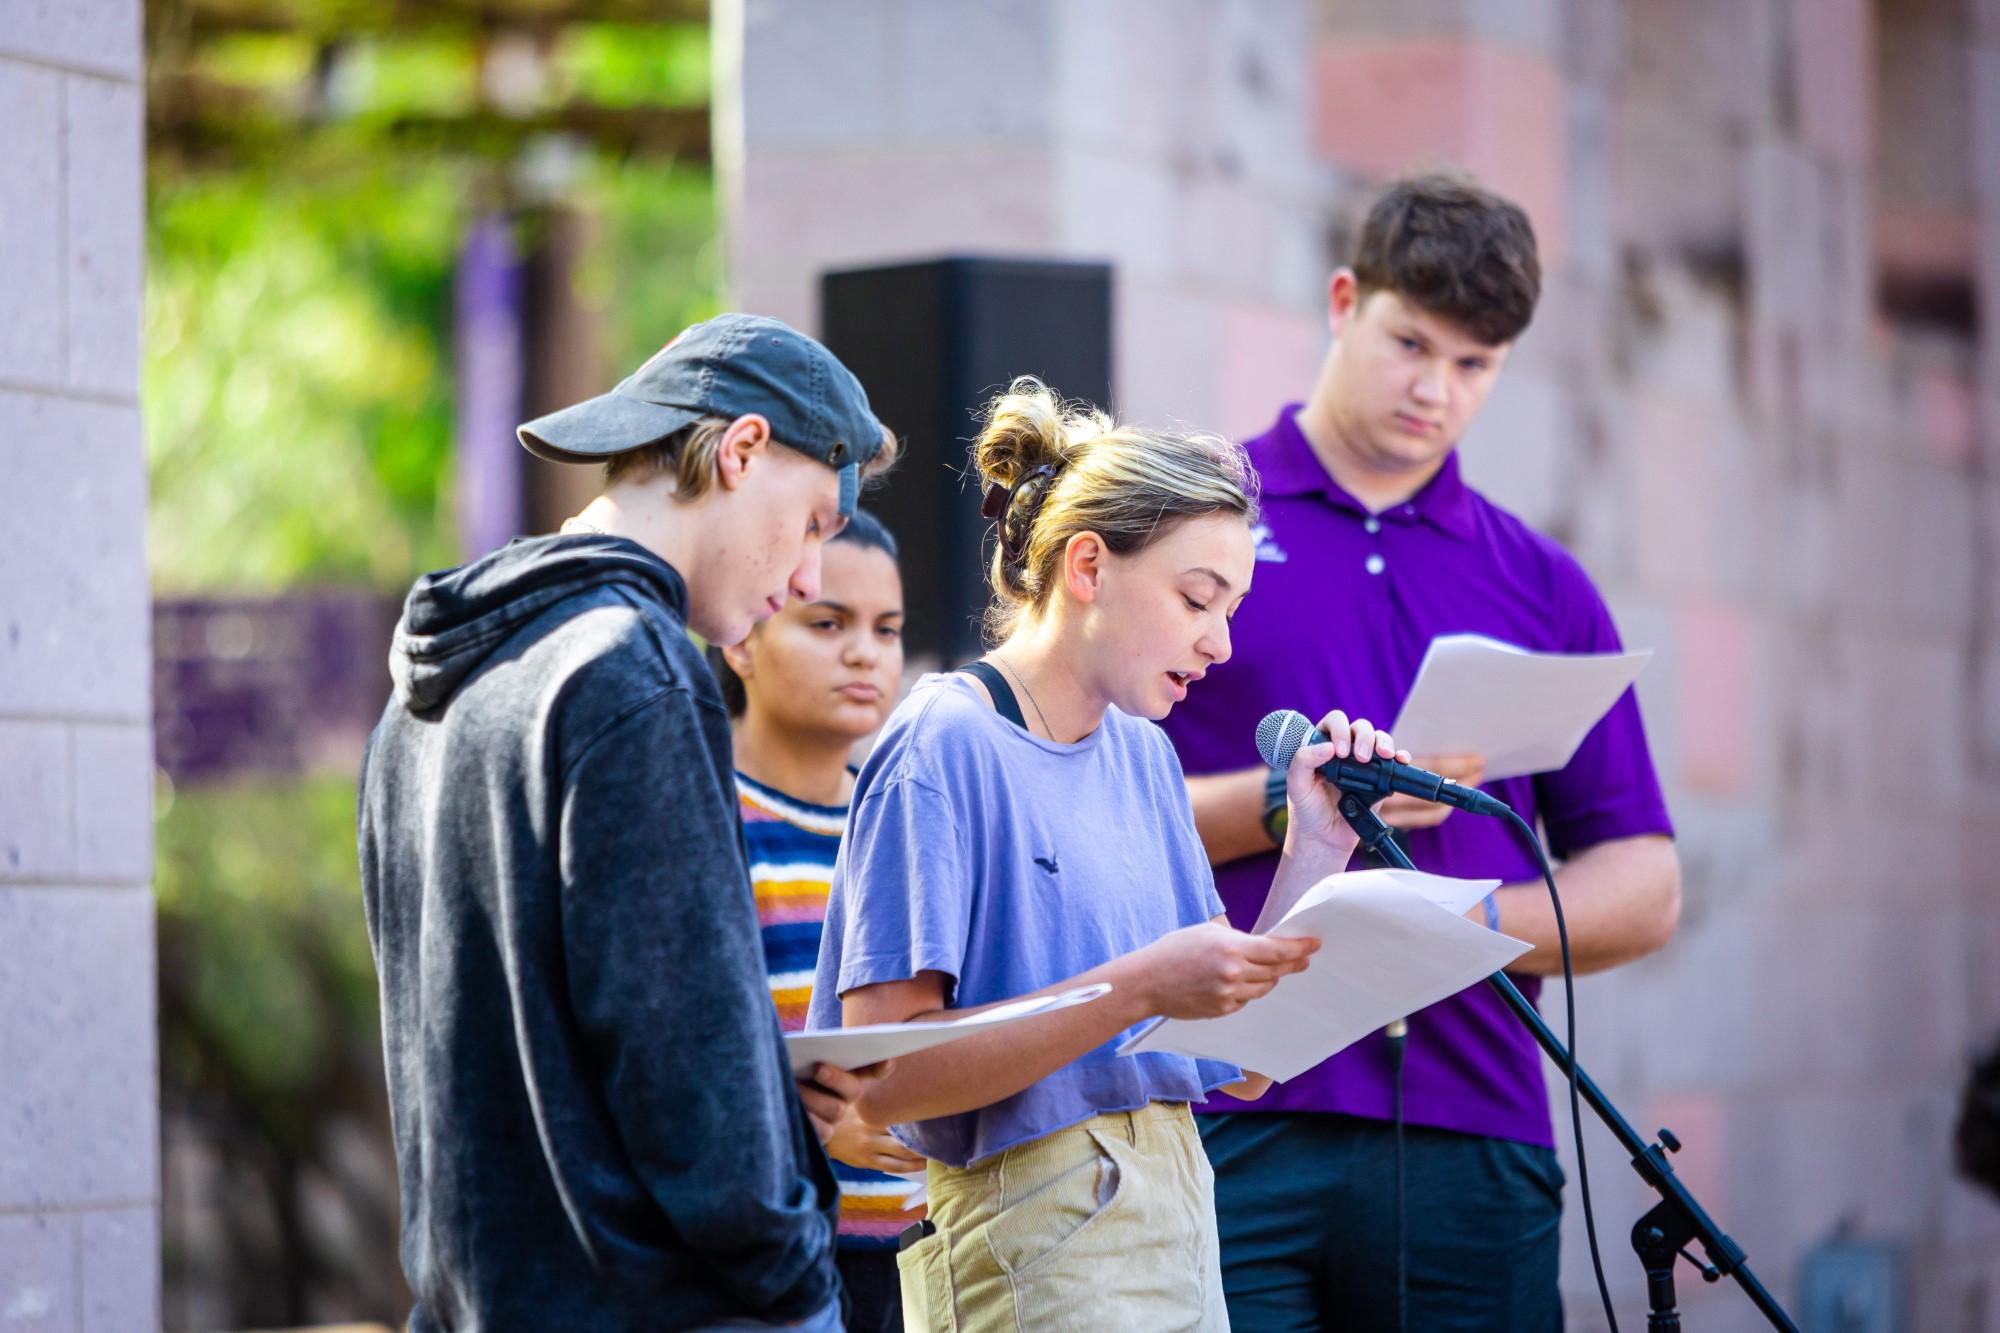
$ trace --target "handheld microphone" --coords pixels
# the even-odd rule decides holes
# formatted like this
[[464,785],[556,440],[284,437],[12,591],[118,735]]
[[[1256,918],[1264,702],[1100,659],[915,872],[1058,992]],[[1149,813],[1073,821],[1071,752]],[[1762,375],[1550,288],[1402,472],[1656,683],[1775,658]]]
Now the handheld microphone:
[[[1482,815],[1503,816],[1511,812],[1510,806],[1474,788],[1466,787],[1426,770],[1377,756],[1366,762],[1336,758],[1320,766],[1316,772],[1345,792],[1352,793],[1370,805],[1395,792]],[[1256,727],[1257,749],[1269,767],[1287,769],[1298,750],[1304,745],[1329,739],[1317,731],[1305,715],[1294,710],[1276,710],[1266,715]]]

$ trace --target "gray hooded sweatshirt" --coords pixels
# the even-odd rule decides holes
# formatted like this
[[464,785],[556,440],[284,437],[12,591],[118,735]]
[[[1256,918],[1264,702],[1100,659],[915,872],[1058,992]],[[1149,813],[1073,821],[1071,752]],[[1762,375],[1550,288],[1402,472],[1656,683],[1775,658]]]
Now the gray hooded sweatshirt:
[[403,1268],[417,1297],[411,1330],[678,1330],[738,1317],[787,1322],[814,1314],[833,1299],[834,1180],[793,1088],[769,991],[736,808],[728,717],[711,673],[685,632],[686,588],[674,569],[633,541],[596,535],[523,539],[468,566],[422,577],[410,593],[389,657],[395,692],[369,742],[359,793],[359,850],[367,921],[380,981],[386,1064],[401,1187]]

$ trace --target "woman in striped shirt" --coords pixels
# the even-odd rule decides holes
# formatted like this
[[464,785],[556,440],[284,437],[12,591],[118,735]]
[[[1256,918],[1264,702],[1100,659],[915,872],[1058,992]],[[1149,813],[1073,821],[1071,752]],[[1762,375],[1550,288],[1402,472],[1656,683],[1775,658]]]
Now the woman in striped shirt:
[[[812,603],[793,602],[739,644],[713,655],[735,722],[735,753],[741,812],[773,996],[785,1032],[803,1030],[831,878],[855,778],[846,761],[854,743],[878,730],[896,702],[902,667],[902,592],[893,538],[871,515],[860,511],[823,550],[821,596]],[[842,1192],[836,1260],[851,1301],[847,1326],[852,1333],[902,1329],[895,1250],[899,1231],[922,1215],[900,1206],[911,1185],[888,1172],[921,1172],[925,1162],[883,1131],[849,1116],[826,1143]]]

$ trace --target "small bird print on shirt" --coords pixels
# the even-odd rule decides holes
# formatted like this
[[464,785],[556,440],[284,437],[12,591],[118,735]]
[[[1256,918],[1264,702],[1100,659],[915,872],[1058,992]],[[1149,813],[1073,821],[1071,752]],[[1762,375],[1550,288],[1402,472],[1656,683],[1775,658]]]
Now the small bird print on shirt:
[[1033,857],[1034,863],[1051,875],[1057,874],[1059,869],[1057,860],[1053,857],[1038,857]]
[[1288,561],[1288,553],[1276,542],[1270,524],[1260,522],[1252,528],[1251,534],[1255,547],[1255,560],[1260,562],[1283,563]]

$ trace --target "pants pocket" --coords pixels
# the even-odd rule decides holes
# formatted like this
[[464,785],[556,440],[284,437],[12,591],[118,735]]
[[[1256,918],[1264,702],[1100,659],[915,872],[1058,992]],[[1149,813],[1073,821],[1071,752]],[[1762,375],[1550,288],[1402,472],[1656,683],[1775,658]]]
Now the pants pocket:
[[1112,1147],[1113,1139],[1089,1130],[1083,1140],[1089,1150],[1020,1199],[1011,1201],[986,1227],[986,1241],[996,1263],[1008,1274],[1019,1278],[1054,1257],[1059,1251],[1085,1237],[1119,1202],[1126,1189],[1126,1168]]
[[950,1239],[947,1232],[941,1228],[896,1256],[902,1302],[905,1333],[957,1333],[956,1304],[950,1264]]
[[1111,1329],[1166,1333],[1226,1333],[1229,1321],[1220,1301],[1219,1285],[1209,1288],[1210,1263],[1201,1262],[1195,1218],[1200,1183],[1189,1175],[1175,1154],[1135,1148],[1117,1136],[1092,1134],[1098,1150],[1116,1170],[1115,1187],[1087,1219],[1008,1276],[1017,1327],[1037,1333],[1103,1333]]

